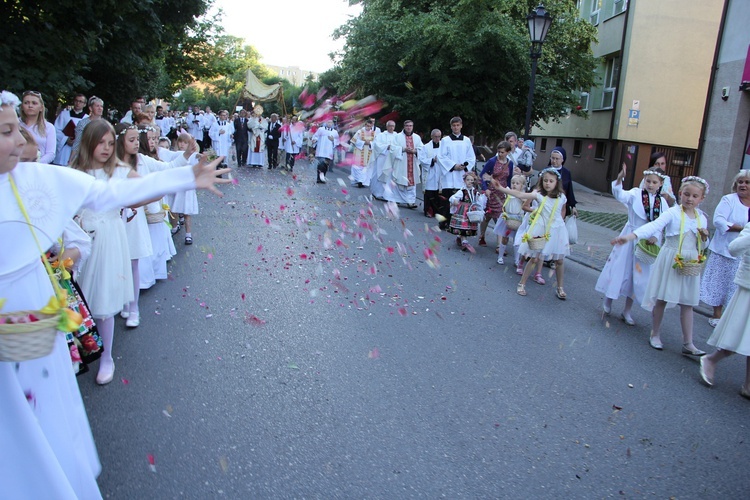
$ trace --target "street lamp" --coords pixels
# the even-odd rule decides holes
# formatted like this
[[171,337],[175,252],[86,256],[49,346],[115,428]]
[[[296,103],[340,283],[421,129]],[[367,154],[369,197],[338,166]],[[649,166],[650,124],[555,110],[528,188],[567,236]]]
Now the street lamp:
[[546,10],[542,4],[541,4],[527,16],[527,20],[531,44],[530,55],[532,62],[532,67],[524,130],[527,140],[530,134],[530,125],[532,108],[535,85],[535,78],[537,67],[537,62],[542,52],[542,47],[552,22],[552,17]]

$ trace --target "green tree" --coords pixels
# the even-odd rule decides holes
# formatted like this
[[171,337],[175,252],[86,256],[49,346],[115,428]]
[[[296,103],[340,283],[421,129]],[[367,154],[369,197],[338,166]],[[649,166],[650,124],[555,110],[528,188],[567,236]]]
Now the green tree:
[[[521,130],[524,119],[530,74],[529,41],[525,16],[537,5],[537,0],[460,0],[448,3],[436,0],[361,0],[362,13],[338,29],[334,36],[345,39],[337,85],[341,88],[357,90],[360,95],[374,94],[389,104],[389,111],[398,111],[402,117],[414,119],[421,129],[429,127],[445,128],[453,115],[463,116],[467,133],[495,137],[509,130]],[[589,48],[597,33],[589,23],[578,18],[575,3],[568,0],[549,0],[544,4],[554,18],[538,67],[532,122],[555,119],[578,103],[574,90],[589,87],[593,84],[595,61]]]
[[28,89],[40,90],[45,96],[48,105],[64,100],[77,90],[99,95],[109,104],[126,107],[131,97],[145,94],[151,97],[168,97],[191,82],[218,74],[221,68],[222,53],[215,42],[220,30],[219,18],[221,13],[206,17],[213,0],[5,0],[0,5],[0,17],[3,21],[3,43],[0,47],[0,78],[3,88],[18,92]]

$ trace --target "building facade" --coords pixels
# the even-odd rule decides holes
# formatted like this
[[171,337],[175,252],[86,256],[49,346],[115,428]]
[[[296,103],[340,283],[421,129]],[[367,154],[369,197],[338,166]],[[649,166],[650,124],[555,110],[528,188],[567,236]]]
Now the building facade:
[[313,81],[317,81],[319,77],[319,73],[307,70],[303,70],[296,66],[280,66],[265,64],[267,68],[278,76],[285,79],[294,85],[298,87],[304,86],[309,76]]
[[586,112],[586,118],[570,114],[559,123],[547,122],[531,129],[541,161],[546,161],[553,147],[562,145],[568,154],[566,164],[576,181],[596,190],[608,192],[623,163],[629,166],[626,188],[638,184],[653,152],[662,151],[667,155],[667,171],[676,187],[682,177],[696,173],[696,163],[709,87],[725,0],[705,0],[701,2],[678,0],[577,0],[580,16],[598,27],[598,41],[591,49],[600,60],[595,87],[580,92],[580,109]]
[[711,214],[722,196],[730,192],[733,179],[741,168],[750,169],[750,28],[750,2],[743,0],[728,0],[721,31],[714,75],[708,97],[703,139],[698,155],[698,173],[707,179],[711,185],[711,189],[702,207],[707,213]]

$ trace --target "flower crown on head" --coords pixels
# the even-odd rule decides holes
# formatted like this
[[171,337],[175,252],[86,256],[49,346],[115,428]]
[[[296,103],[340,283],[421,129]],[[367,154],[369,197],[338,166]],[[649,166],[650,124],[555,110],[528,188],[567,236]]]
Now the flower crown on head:
[[553,167],[547,167],[541,171],[540,176],[542,176],[547,173],[553,174],[556,175],[559,180],[561,180],[561,175],[559,170]]
[[643,176],[653,175],[657,176],[663,180],[663,181],[666,180],[667,176],[656,171],[652,170],[647,170],[643,172]]
[[696,176],[687,176],[682,179],[681,182],[683,184],[687,182],[697,182],[703,185],[704,187],[705,194],[709,194],[709,186],[708,182],[704,179],[700,177]]
[[139,133],[146,133],[152,131],[156,131],[156,128],[155,128],[151,126],[146,126],[142,127],[139,127],[138,129]]
[[18,108],[21,103],[18,97],[14,94],[8,91],[4,90],[0,93],[0,106],[10,106],[14,108],[14,109]]
[[128,126],[122,129],[118,135],[118,137],[121,136],[125,135],[129,130],[136,130],[139,128],[135,125],[128,125]]

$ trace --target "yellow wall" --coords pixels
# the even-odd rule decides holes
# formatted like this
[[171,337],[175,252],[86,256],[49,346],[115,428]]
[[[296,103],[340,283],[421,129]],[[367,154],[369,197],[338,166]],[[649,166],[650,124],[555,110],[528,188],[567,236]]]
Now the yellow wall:
[[[697,149],[713,58],[724,0],[705,0],[698,2],[679,0],[637,0],[630,3],[630,18],[626,39],[623,66],[618,97],[618,120],[615,131],[615,139],[693,149]],[[628,113],[633,100],[640,100],[640,121],[638,127],[628,126]]]

